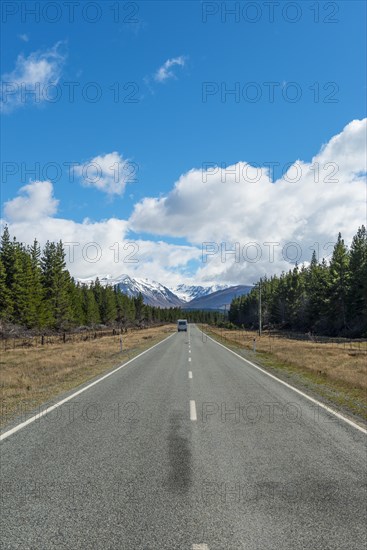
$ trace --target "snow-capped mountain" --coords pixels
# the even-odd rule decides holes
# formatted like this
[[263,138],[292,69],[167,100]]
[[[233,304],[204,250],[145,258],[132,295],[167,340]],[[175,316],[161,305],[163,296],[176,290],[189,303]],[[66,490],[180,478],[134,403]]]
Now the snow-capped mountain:
[[[123,274],[121,276],[114,278],[109,275],[99,276],[99,280],[102,285],[118,286],[122,292],[131,297],[135,297],[142,293],[145,304],[163,308],[178,307],[197,309],[222,309],[225,304],[229,305],[234,296],[247,293],[251,287],[242,285],[234,287],[228,285],[222,284],[213,285],[206,287],[198,285],[189,285],[181,284],[171,289],[158,282],[147,279],[130,277],[129,275]],[[80,283],[89,285],[96,280],[97,276],[86,279],[77,279]]]
[[[132,278],[128,275],[124,275],[114,280],[113,285],[118,285],[122,292],[123,292],[130,296],[136,296],[140,293],[144,296],[144,302],[148,305],[163,307],[168,307],[181,306],[182,302],[179,297],[175,295],[172,291],[160,283],[146,279],[138,278]],[[107,284],[112,284],[109,280]]]
[[228,288],[230,285],[223,284],[219,284],[208,286],[198,286],[192,285],[180,284],[173,288],[171,288],[172,292],[178,296],[182,301],[186,302],[206,296],[214,292]]
[[[107,275],[99,278],[101,285],[118,286],[123,293],[131,297],[137,297],[140,292],[143,296],[145,304],[153,306],[166,308],[178,306],[179,308],[182,304],[182,300],[169,289],[160,283],[141,278],[134,278],[122,273],[120,277],[113,278]],[[97,278],[95,277],[91,279],[79,279],[80,283],[90,284]]]
[[252,290],[252,286],[244,285],[239,285],[235,286],[229,286],[225,288],[194,299],[183,305],[183,309],[212,310],[228,310],[232,301],[235,297],[247,294]]

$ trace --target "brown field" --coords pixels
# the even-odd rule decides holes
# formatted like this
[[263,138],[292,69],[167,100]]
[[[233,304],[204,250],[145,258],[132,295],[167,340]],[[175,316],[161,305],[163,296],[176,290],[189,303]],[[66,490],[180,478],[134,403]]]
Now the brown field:
[[[2,351],[0,364],[1,372],[2,414],[0,421],[3,426],[20,410],[30,411],[46,401],[87,381],[126,361],[165,337],[177,329],[174,324],[140,330],[130,330],[127,334],[123,334],[123,353],[120,352],[120,335],[110,336],[83,341],[71,341],[64,343],[59,339],[50,340],[48,345],[34,347],[26,345],[13,349],[9,345],[7,351]],[[228,330],[204,326],[204,330],[223,343],[240,350],[244,350],[246,356],[257,361],[262,365],[282,377],[291,378],[294,385],[300,385],[346,410],[367,420],[367,360],[366,343],[318,343],[270,336],[264,332],[261,338],[254,332],[239,330]],[[256,355],[253,351],[253,337],[256,337]]]
[[[344,408],[348,411],[367,419],[367,342],[322,343],[275,337],[264,332],[260,338],[257,332],[240,330],[229,330],[205,326],[204,330],[218,340],[233,347],[246,350],[245,355],[256,360],[265,367],[292,378],[295,383],[307,387],[329,401]],[[253,351],[253,340],[256,336],[256,355]]]
[[122,334],[124,351],[120,352],[120,336],[116,335],[84,341],[66,342],[58,342],[47,346],[15,348],[1,353],[1,404],[2,408],[1,425],[5,424],[20,410],[30,411],[34,408],[50,399],[83,383],[96,376],[101,374],[133,357],[164,338],[170,333],[176,330],[176,325],[166,325],[139,330],[129,330],[127,334]]

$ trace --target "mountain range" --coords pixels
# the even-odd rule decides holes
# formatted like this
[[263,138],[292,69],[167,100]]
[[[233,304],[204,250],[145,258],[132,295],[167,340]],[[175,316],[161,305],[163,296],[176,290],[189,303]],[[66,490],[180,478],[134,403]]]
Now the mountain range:
[[[136,297],[141,293],[144,299],[144,303],[148,305],[165,308],[172,307],[180,307],[184,309],[223,309],[228,308],[233,298],[239,295],[246,294],[250,291],[252,287],[247,285],[241,285],[233,286],[222,284],[217,284],[208,286],[180,284],[173,288],[169,288],[158,282],[147,279],[139,278],[134,278],[123,273],[121,276],[114,278],[107,276],[98,277],[102,285],[118,286],[122,292],[131,297]],[[91,284],[97,277],[87,279],[78,279],[79,283]]]

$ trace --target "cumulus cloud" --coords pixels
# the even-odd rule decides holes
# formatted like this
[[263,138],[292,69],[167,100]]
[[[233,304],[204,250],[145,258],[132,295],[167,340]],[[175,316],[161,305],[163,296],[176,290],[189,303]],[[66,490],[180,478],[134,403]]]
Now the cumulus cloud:
[[6,217],[11,223],[15,223],[19,221],[29,222],[34,221],[47,216],[51,216],[56,213],[59,201],[53,197],[53,185],[48,181],[36,181],[19,189],[19,196],[9,201],[4,204],[4,212]]
[[139,239],[134,242],[139,260],[134,266],[128,266],[128,273],[133,276],[151,279],[172,287],[184,282],[189,284],[192,280],[188,267],[189,263],[193,261],[200,262],[201,256],[201,248],[188,245],[180,245],[172,244],[162,241],[145,240]]
[[183,280],[180,271],[184,273],[187,263],[200,257],[200,249],[191,246],[177,245],[140,239],[134,240],[129,237],[129,229],[127,220],[114,218],[98,221],[86,219],[79,223],[72,220],[56,217],[58,202],[54,197],[52,183],[36,181],[20,189],[20,196],[8,201],[4,206],[4,219],[2,225],[7,223],[10,231],[18,240],[30,245],[35,237],[43,246],[46,240],[55,241],[62,240],[65,245],[67,265],[72,275],[79,278],[90,278],[108,275],[115,277],[125,273],[137,277],[154,279],[167,284],[177,284]]
[[48,99],[47,88],[50,85],[57,85],[60,79],[62,68],[67,56],[62,51],[63,42],[58,42],[50,49],[43,51],[32,52],[27,58],[22,53],[17,57],[15,68],[9,73],[2,75],[2,89],[0,103],[1,111],[5,113],[9,113],[20,107],[30,104],[40,104]]
[[[352,121],[341,133],[333,137],[309,163],[297,160],[282,177],[273,182],[270,167],[256,168],[245,162],[222,168],[209,163],[202,169],[194,169],[181,176],[169,194],[158,198],[145,198],[135,206],[130,222],[133,230],[164,236],[185,237],[188,242],[209,252],[196,274],[200,280],[220,280],[234,282],[250,282],[252,278],[290,268],[293,260],[300,262],[309,260],[314,247],[320,258],[329,256],[339,230],[346,240],[350,241],[358,226],[366,222],[366,119]],[[236,250],[240,247],[239,253],[231,255],[230,250]],[[297,243],[292,248],[291,242]]]
[[161,83],[166,81],[169,79],[175,78],[176,76],[173,70],[172,71],[173,67],[178,66],[182,67],[185,66],[186,60],[186,56],[178,56],[180,57],[173,58],[166,60],[164,64],[158,69],[154,75],[154,80]]
[[80,166],[74,168],[75,173],[81,178],[82,185],[86,187],[94,187],[99,190],[106,193],[111,196],[116,195],[123,196],[127,183],[136,181],[138,166],[134,163],[128,160],[124,160],[116,151],[102,156],[97,156]]
[[[366,119],[353,121],[321,148],[309,164],[300,160],[294,163],[283,177],[273,181],[269,167],[257,168],[243,161],[223,169],[208,162],[204,169],[194,169],[181,176],[167,196],[146,198],[136,204],[129,220],[111,219],[96,221],[86,219],[80,223],[57,217],[57,202],[50,182],[33,182],[20,189],[19,196],[5,203],[4,214],[12,234],[25,243],[31,243],[35,237],[41,241],[63,239],[68,253],[68,267],[74,276],[84,278],[109,274],[115,277],[123,273],[143,278],[147,277],[172,286],[181,282],[203,284],[216,282],[251,284],[261,276],[274,274],[291,268],[296,260],[301,263],[310,259],[313,249],[321,257],[329,258],[339,230],[349,243],[359,226],[366,223]],[[161,239],[131,239],[131,230],[157,236]],[[167,242],[163,236],[184,238],[187,244],[176,245]]]

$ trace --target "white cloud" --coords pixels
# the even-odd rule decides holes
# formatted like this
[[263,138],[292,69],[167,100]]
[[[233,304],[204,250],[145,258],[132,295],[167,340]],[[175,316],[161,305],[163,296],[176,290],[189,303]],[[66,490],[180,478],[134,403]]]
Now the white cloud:
[[[351,121],[339,135],[333,137],[309,163],[297,160],[283,177],[273,183],[267,168],[258,170],[245,162],[240,162],[225,169],[215,167],[204,170],[194,169],[181,176],[170,193],[164,197],[144,199],[136,205],[130,220],[133,230],[157,235],[186,238],[189,243],[200,247],[205,242],[217,243],[219,249],[198,270],[197,277],[202,280],[217,280],[248,283],[265,273],[271,274],[292,267],[286,258],[297,257],[295,248],[282,253],[282,247],[291,241],[296,242],[301,252],[300,262],[309,260],[312,253],[311,246],[319,249],[319,257],[328,256],[331,250],[329,243],[335,241],[338,231],[349,243],[359,224],[366,223],[366,184],[363,176],[366,172],[366,119]],[[261,255],[256,263],[250,261],[258,248],[246,246],[254,242],[259,244]],[[240,247],[240,253],[236,256],[225,253],[236,242]],[[270,241],[277,244],[273,262],[270,253]],[[219,253],[224,251],[224,257]]]
[[15,223],[19,221],[32,222],[47,216],[51,216],[56,213],[59,201],[53,197],[53,185],[48,181],[35,181],[28,185],[24,186],[19,190],[20,196],[9,201],[4,204],[4,212],[6,217],[11,223]]
[[16,65],[13,71],[2,76],[2,90],[0,106],[2,112],[8,113],[27,104],[40,104],[48,99],[47,88],[50,84],[57,85],[61,76],[61,71],[67,55],[61,52],[63,43],[57,42],[50,50],[33,52],[27,58],[20,54],[16,61]]
[[174,286],[183,282],[190,283],[191,278],[188,272],[187,264],[193,260],[200,261],[201,255],[201,249],[195,246],[170,244],[164,241],[142,240],[140,239],[133,242],[137,248],[137,257],[140,261],[134,265],[127,265],[128,273],[133,276],[155,280],[167,286]]
[[97,156],[80,166],[74,168],[76,174],[81,178],[82,184],[86,187],[94,187],[106,193],[111,196],[116,195],[122,196],[125,190],[126,184],[131,182],[136,181],[137,172],[138,168],[136,164],[128,160],[124,160],[116,151],[102,156]]
[[148,240],[131,240],[128,233],[129,229],[127,220],[113,218],[99,221],[87,219],[80,223],[70,220],[56,217],[58,202],[53,196],[53,188],[51,182],[42,182],[36,181],[20,189],[21,196],[8,201],[4,206],[4,218],[2,225],[7,223],[11,234],[24,243],[31,244],[35,237],[43,246],[46,241],[63,241],[67,255],[67,265],[72,275],[79,278],[90,278],[97,275],[111,275],[115,277],[125,273],[137,277],[153,279],[166,284],[177,284],[183,280],[180,271],[184,271],[189,260],[200,258],[200,249],[195,247],[172,245],[165,242],[156,242]]
[[186,60],[186,56],[178,56],[180,57],[173,58],[166,60],[164,64],[158,69],[154,75],[154,80],[158,82],[164,82],[169,79],[175,78],[175,74],[172,68],[176,66],[180,66],[181,67],[185,66]]
[[25,34],[22,34],[18,35],[20,39],[21,40],[25,42],[28,42],[29,40],[29,39],[28,35],[24,33]]
[[[136,204],[130,220],[112,219],[96,221],[86,219],[80,223],[56,217],[58,200],[54,198],[52,184],[48,182],[33,182],[19,190],[21,195],[5,203],[4,211],[11,233],[24,243],[31,243],[35,237],[41,241],[62,239],[69,251],[74,250],[74,259],[70,255],[68,266],[73,275],[82,278],[110,274],[115,277],[123,273],[143,278],[147,277],[172,286],[181,282],[250,284],[265,274],[270,275],[291,268],[294,248],[288,249],[288,259],[282,248],[286,243],[295,242],[302,252],[302,260],[309,260],[312,253],[312,247],[319,248],[319,256],[330,256],[338,231],[349,243],[358,226],[366,222],[366,185],[363,175],[366,171],[365,133],[367,120],[353,121],[339,134],[333,137],[309,163],[300,161],[288,170],[288,175],[273,182],[268,170],[261,170],[258,181],[254,182],[257,169],[244,162],[239,162],[227,169],[209,168],[205,171],[194,169],[181,176],[170,193],[166,197],[144,199]],[[137,239],[130,245],[131,230],[160,235],[161,241]],[[188,244],[180,245],[167,243],[162,236],[185,238]],[[212,244],[213,254],[201,257],[204,242]],[[227,252],[236,242],[240,248],[239,258]],[[190,274],[193,265],[199,266],[192,278]],[[286,181],[294,177],[298,169],[297,181]],[[259,251],[258,261],[251,261]],[[318,166],[319,180],[314,176]],[[269,252],[274,249],[274,259]]]

